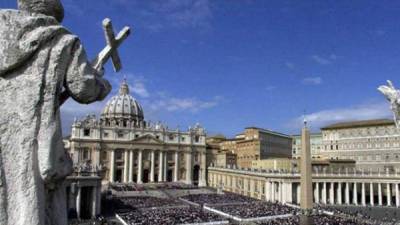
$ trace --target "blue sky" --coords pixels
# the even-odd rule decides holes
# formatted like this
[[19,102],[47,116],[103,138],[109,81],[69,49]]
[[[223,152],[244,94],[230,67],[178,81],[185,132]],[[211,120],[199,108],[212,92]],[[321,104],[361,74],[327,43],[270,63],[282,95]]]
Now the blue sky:
[[[120,82],[125,75],[131,86],[131,92],[143,105],[146,119],[153,121],[163,121],[173,128],[179,125],[183,129],[199,121],[211,134],[220,133],[231,136],[240,132],[247,126],[257,126],[291,134],[299,132],[302,116],[305,111],[314,130],[329,123],[348,120],[380,118],[391,118],[391,113],[388,105],[376,88],[389,79],[400,86],[400,24],[400,1],[338,0],[334,1],[236,0],[160,0],[154,1],[124,0],[63,0],[66,16],[63,24],[80,37],[90,57],[94,57],[104,46],[105,42],[100,23],[106,17],[111,18],[117,31],[127,24],[133,28],[133,35],[121,46],[120,53],[124,68],[119,74],[114,73],[109,63],[106,67],[106,78],[112,82],[114,90],[110,97],[116,93]],[[68,133],[73,116],[79,117],[89,113],[99,114],[106,101],[87,106],[81,106],[69,101],[62,108],[64,134]],[[0,8],[15,8],[16,3],[12,0],[0,0]]]

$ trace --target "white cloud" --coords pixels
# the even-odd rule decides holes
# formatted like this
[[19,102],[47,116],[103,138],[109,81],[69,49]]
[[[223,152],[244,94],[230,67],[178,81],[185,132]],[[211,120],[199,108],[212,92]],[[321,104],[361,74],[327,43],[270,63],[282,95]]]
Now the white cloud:
[[293,63],[289,62],[285,62],[285,66],[289,69],[291,69],[291,70],[295,68],[295,65]]
[[302,82],[303,84],[308,85],[318,85],[322,84],[323,81],[321,77],[307,77],[303,79]]
[[150,107],[153,111],[157,111],[164,110],[171,112],[176,111],[187,111],[195,113],[201,110],[212,108],[218,105],[222,99],[222,97],[218,96],[217,96],[210,100],[206,101],[200,100],[196,98],[179,98],[173,97],[161,96],[161,98],[154,101],[150,103]]
[[[336,108],[323,110],[312,113],[306,115],[306,118],[312,128],[319,128],[332,123],[350,121],[375,119],[390,118],[392,115],[390,108],[386,102],[374,102],[343,108]],[[288,125],[293,128],[300,129],[304,116],[299,116],[298,118],[292,119]]]
[[130,88],[132,92],[140,96],[141,97],[146,98],[150,96],[150,95],[144,83],[144,82],[138,80],[134,82],[132,87]]
[[271,85],[266,87],[266,91],[272,91],[276,89],[276,86],[273,86]]
[[[187,0],[183,1],[179,0],[164,0],[162,1],[154,1],[150,3],[145,5],[140,14],[145,22],[145,27],[153,31],[157,32],[170,27],[179,28],[208,28],[211,26],[210,22],[213,16],[209,0]],[[160,16],[162,19],[161,21]]]
[[337,58],[338,57],[334,54],[332,54],[327,57],[323,57],[318,55],[312,55],[311,58],[317,63],[321,65],[328,65],[333,63]]

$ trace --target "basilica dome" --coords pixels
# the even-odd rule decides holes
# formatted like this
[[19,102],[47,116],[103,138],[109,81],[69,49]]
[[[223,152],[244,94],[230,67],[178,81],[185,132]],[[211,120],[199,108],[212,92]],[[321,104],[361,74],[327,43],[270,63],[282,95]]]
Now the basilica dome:
[[128,124],[135,124],[139,125],[144,119],[143,109],[136,99],[129,94],[129,87],[125,79],[121,84],[118,95],[112,97],[107,103],[102,112],[101,116],[101,120],[111,125],[119,125],[121,122],[125,127],[127,123]]

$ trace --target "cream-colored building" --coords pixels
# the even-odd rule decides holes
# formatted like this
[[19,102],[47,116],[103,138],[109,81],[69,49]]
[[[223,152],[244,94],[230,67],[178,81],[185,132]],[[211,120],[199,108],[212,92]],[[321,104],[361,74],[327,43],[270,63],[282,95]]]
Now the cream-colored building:
[[332,125],[321,128],[324,148],[323,151],[325,155],[332,159],[348,159],[355,160],[358,168],[371,169],[388,169],[392,170],[396,168],[400,168],[400,132],[396,127],[394,121],[385,119],[381,120],[357,121],[333,124]]
[[176,182],[180,181],[192,184],[206,185],[206,132],[199,124],[185,131],[170,129],[161,123],[151,124],[145,121],[142,107],[129,93],[128,85],[125,80],[121,85],[118,95],[111,98],[103,110],[100,119],[90,115],[83,119],[74,121],[69,142],[69,151],[76,166],[89,162],[94,167],[101,171],[103,182],[134,182],[139,183],[172,181]]
[[[400,132],[396,127],[394,121],[386,119],[380,119],[378,120],[354,121],[334,124],[321,128],[321,134],[317,134],[311,135],[312,155],[314,159],[319,158],[333,160],[352,160],[356,162],[356,168],[363,169],[379,170],[383,171],[387,169],[392,170],[400,167]],[[301,141],[297,135],[293,137],[293,157],[298,158],[301,153]]]
[[[321,151],[324,149],[322,138],[322,134],[320,133],[314,133],[310,134],[310,142],[311,152],[312,158],[324,158],[324,157]],[[301,142],[301,135],[293,135],[292,138],[293,138],[292,151],[292,157],[295,158],[300,158],[301,154],[302,143]]]
[[290,136],[276,132],[260,128],[250,127],[245,129],[243,136],[239,138],[236,142],[236,149],[233,153],[237,154],[237,162],[239,167],[244,168],[251,168],[253,160],[266,159],[270,158],[285,157],[290,157],[292,149],[292,139]]

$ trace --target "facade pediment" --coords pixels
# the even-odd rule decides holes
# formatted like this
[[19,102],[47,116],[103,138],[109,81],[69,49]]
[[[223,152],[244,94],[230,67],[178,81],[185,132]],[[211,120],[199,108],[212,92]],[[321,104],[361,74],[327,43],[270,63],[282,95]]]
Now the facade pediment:
[[164,144],[164,142],[160,140],[149,134],[147,134],[145,135],[140,137],[133,140],[133,143],[136,144]]

